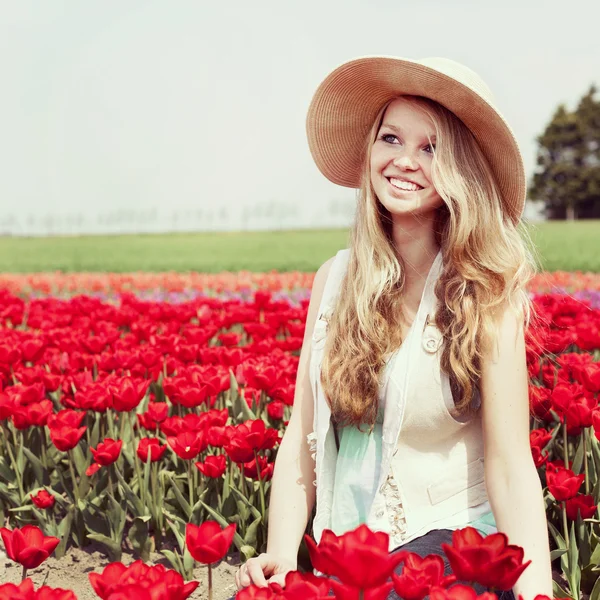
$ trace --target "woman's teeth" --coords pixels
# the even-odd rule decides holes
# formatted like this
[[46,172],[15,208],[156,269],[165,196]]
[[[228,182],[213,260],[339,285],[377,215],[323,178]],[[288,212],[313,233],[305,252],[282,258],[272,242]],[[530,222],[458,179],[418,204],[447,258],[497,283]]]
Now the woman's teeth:
[[389,180],[391,184],[395,187],[405,191],[417,191],[423,189],[423,188],[415,184],[393,178],[390,178]]

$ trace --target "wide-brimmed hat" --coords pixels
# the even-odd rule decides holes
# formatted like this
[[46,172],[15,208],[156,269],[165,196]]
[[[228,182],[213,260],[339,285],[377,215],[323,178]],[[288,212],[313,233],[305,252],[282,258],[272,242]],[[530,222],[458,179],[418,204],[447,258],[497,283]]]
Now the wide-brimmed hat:
[[343,63],[330,72],[318,87],[309,106],[306,125],[310,151],[320,171],[331,181],[342,186],[354,188],[360,187],[366,137],[380,108],[388,101],[400,95],[418,95],[434,100],[455,114],[473,134],[486,157],[493,172],[502,195],[505,210],[515,223],[519,220],[523,211],[526,195],[526,182],[523,159],[514,135],[510,127],[494,104],[492,93],[483,80],[471,69],[453,60],[436,57],[415,60],[389,56],[363,56]]

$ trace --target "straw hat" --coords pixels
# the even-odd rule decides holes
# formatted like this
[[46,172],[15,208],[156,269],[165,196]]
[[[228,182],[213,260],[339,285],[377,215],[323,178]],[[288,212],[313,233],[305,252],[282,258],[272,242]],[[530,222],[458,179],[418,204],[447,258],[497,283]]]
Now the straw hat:
[[306,125],[310,151],[320,171],[332,182],[346,187],[359,188],[365,138],[380,108],[389,100],[400,95],[418,95],[432,99],[450,110],[470,129],[487,158],[503,197],[506,212],[514,222],[518,221],[523,211],[526,195],[526,181],[522,156],[512,130],[494,104],[492,93],[483,80],[472,70],[453,60],[435,57],[416,60],[387,56],[364,56],[345,62],[333,70],[318,87],[309,106]]

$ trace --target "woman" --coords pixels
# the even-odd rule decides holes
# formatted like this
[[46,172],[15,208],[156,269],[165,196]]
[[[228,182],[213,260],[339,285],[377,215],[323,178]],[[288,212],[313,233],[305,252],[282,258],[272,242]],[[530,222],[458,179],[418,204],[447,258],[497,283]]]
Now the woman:
[[332,71],[318,87],[308,111],[307,128],[310,149],[320,171],[334,183],[360,189],[349,247],[321,265],[315,277],[298,371],[294,411],[278,452],[271,492],[267,553],[246,562],[236,575],[237,588],[283,581],[286,573],[296,567],[297,551],[316,500],[313,534],[317,542],[325,528],[340,534],[362,523],[390,534],[390,549],[443,555],[441,542],[451,543],[452,531],[470,525],[484,534],[502,530],[512,544],[521,545],[529,564],[512,591],[530,600],[540,593],[553,597],[548,535],[542,489],[529,447],[529,407],[524,332],[531,311],[525,287],[535,265],[522,236],[520,221],[525,199],[525,177],[522,158],[513,134],[494,104],[488,87],[473,71],[451,60],[436,58],[417,60],[373,56],[350,60]]

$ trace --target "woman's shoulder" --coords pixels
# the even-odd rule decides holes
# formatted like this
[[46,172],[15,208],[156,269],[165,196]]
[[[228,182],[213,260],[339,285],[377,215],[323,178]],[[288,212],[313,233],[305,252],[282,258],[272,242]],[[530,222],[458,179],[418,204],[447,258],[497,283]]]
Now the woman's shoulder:
[[350,250],[347,248],[339,250],[336,254],[325,261],[318,269],[315,275],[314,284],[318,282],[323,286],[327,279],[333,267],[344,266],[347,264]]

